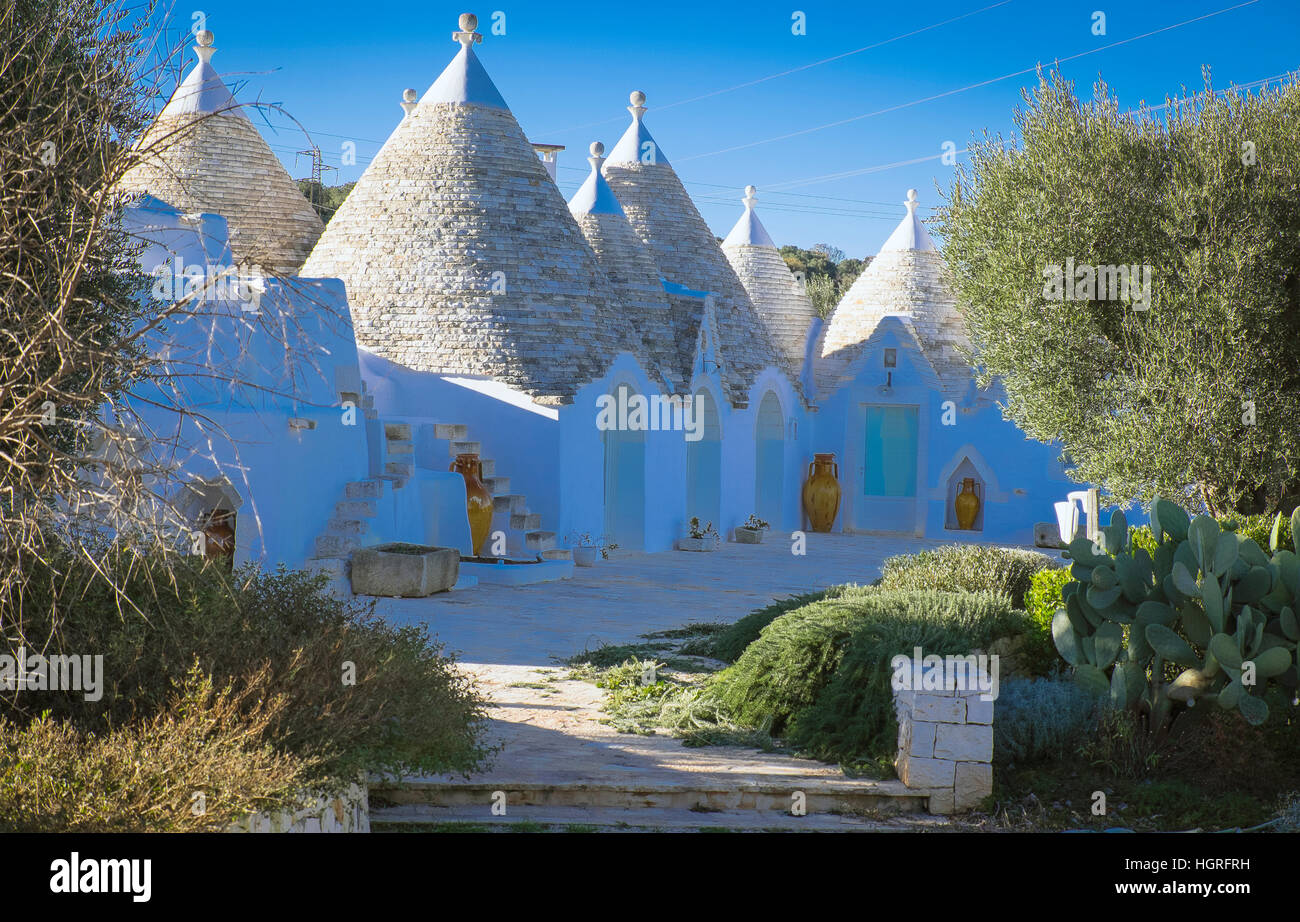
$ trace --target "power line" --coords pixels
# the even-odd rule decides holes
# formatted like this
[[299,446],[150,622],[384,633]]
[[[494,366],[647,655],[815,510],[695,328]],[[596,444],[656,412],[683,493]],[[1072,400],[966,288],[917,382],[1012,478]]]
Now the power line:
[[[1040,62],[1030,67],[951,90],[844,119],[760,140],[705,153],[678,158],[676,162],[685,162],[737,151],[792,138],[890,113],[993,84],[1039,70]],[[1052,59],[1056,65],[1098,53],[1236,10],[1259,2],[1259,0],[1246,0],[1244,2],[1155,30],[1062,58]]]
[[[732,92],[783,77],[871,50],[965,19],[1010,3],[1013,0],[1001,0],[991,5],[856,49],[770,75],[762,77],[729,87],[661,105],[655,104],[656,112]],[[561,129],[544,131],[540,134],[557,134],[621,121],[621,117],[609,118]]]

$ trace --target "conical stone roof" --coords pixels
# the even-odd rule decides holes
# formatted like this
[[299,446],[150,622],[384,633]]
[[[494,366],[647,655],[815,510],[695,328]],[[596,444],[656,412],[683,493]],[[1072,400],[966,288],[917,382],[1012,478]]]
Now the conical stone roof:
[[811,299],[797,281],[755,212],[755,187],[751,185],[745,189],[744,213],[722,244],[723,252],[749,295],[770,338],[796,374],[803,366],[810,324],[817,315]]
[[245,115],[210,62],[214,52],[212,32],[202,31],[196,35],[198,64],[187,74],[152,126],[144,134],[137,147],[143,159],[122,178],[118,188],[129,194],[150,194],[184,212],[220,214],[227,219],[233,256],[237,263],[250,263],[281,274],[295,274],[323,230],[322,222],[255,127]]
[[408,368],[438,373],[486,376],[499,380],[545,402],[566,403],[580,386],[602,375],[618,352],[635,348],[635,335],[612,297],[596,256],[475,53],[477,19],[468,14],[461,17],[460,52],[400,123],[337,212],[303,268],[314,275],[344,279],[359,345]]
[[630,225],[620,204],[601,172],[604,156],[604,145],[595,141],[590,147],[592,171],[570,201],[569,209],[595,253],[604,273],[622,302],[627,317],[639,336],[641,348],[637,356],[649,372],[658,378],[669,392],[681,392],[689,385],[690,367],[688,353],[685,365],[676,343],[680,331],[674,328],[674,314],[664,289],[659,270],[647,248]]
[[849,364],[884,316],[897,315],[906,318],[908,328],[914,330],[921,347],[945,385],[964,382],[971,370],[959,350],[968,343],[963,317],[943,278],[943,260],[916,212],[916,190],[908,190],[907,215],[838,304],[828,321],[819,352],[823,360],[818,376],[821,381],[832,368]]
[[748,390],[761,369],[783,365],[768,336],[745,289],[663,153],[643,122],[645,95],[638,91],[631,95],[633,121],[610,155],[602,169],[638,236],[648,245],[661,272],[669,282],[713,293],[718,321],[723,384],[733,405],[742,406],[748,401]]

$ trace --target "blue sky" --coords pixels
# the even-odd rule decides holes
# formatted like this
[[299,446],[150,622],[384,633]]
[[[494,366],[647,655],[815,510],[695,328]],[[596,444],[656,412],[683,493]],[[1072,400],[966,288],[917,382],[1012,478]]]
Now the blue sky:
[[[339,166],[344,140],[355,141],[358,164],[326,175],[329,183],[355,180],[400,119],[400,92],[409,85],[423,94],[459,47],[450,38],[460,11],[475,12],[485,37],[478,54],[531,141],[564,144],[558,185],[569,198],[586,175],[586,145],[599,138],[610,148],[627,125],[627,95],[634,88],[648,93],[648,125],[714,231],[723,236],[739,216],[743,185],[758,185],[760,214],[777,244],[833,244],[852,256],[873,254],[902,216],[905,190],[916,187],[924,206],[934,205],[952,170],[940,161],[944,141],[963,149],[974,133],[1007,131],[1022,88],[1034,85],[1033,72],[962,89],[1073,55],[1060,69],[1088,92],[1101,75],[1126,107],[1163,102],[1165,94],[1201,86],[1201,67],[1211,66],[1216,87],[1260,81],[1299,68],[1300,2],[1261,0],[1147,37],[1136,37],[1244,3],[1240,0],[1116,3],[1099,0],[942,0],[926,3],[814,2],[592,4],[509,0],[451,4],[390,0],[297,2],[236,0],[203,0],[202,11],[220,49],[213,63],[238,88],[239,99],[279,103],[311,132],[329,165]],[[261,130],[296,178],[310,174],[309,160],[294,155],[307,141],[287,117],[269,112]],[[872,45],[877,47],[728,92],[717,92]],[[170,19],[178,37],[190,28],[191,14],[178,6]],[[505,35],[490,34],[493,13],[504,13]],[[768,140],[867,114],[847,123],[776,140]],[[1105,35],[1092,34],[1097,9],[1105,13]],[[794,12],[804,13],[807,34],[794,35]]]

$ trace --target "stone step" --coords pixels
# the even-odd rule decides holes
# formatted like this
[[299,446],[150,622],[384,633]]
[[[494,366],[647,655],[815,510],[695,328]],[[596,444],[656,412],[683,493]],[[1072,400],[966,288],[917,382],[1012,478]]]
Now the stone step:
[[384,423],[385,438],[390,441],[410,441],[412,436],[410,423]]
[[482,476],[486,478],[491,478],[495,476],[495,461],[492,459],[484,459],[480,458],[480,463],[482,466]]
[[406,815],[430,815],[437,807],[450,813],[478,813],[490,815],[495,792],[505,791],[507,816],[518,808],[581,808],[591,811],[606,809],[636,810],[650,826],[658,810],[690,810],[705,814],[714,811],[733,811],[773,818],[788,816],[798,791],[808,815],[871,813],[879,815],[925,813],[928,800],[927,793],[909,790],[899,780],[879,781],[846,778],[833,781],[795,776],[735,776],[686,774],[679,779],[665,781],[630,778],[609,781],[560,776],[546,781],[509,782],[501,779],[408,779],[403,789],[380,783],[370,789],[372,809],[393,810],[385,816],[402,816],[400,808],[407,807]]
[[389,461],[385,463],[385,474],[392,475],[404,479],[410,477],[413,471],[413,462],[409,461]]
[[434,439],[453,441],[462,441],[468,439],[468,426],[464,424],[454,424],[436,423],[434,426]]
[[383,482],[377,478],[365,481],[351,482],[345,486],[345,494],[348,499],[377,499],[383,496]]
[[378,411],[371,408],[366,408],[362,410],[364,418],[368,420],[374,420],[378,419]]
[[535,829],[582,831],[593,828],[623,831],[673,831],[688,832],[710,830],[805,832],[890,832],[940,830],[946,825],[943,820],[918,811],[905,811],[887,819],[842,812],[793,815],[788,812],[769,811],[672,808],[508,805],[505,816],[493,815],[492,810],[477,804],[463,807],[443,807],[421,804],[381,807],[372,806],[370,812],[371,828],[376,831],[403,831],[411,825],[454,824],[460,827],[473,826],[490,830],[509,831],[516,826]]
[[548,560],[573,560],[572,550],[568,548],[551,548],[541,552],[542,558]]
[[498,494],[493,496],[494,510],[497,512],[504,512],[512,514],[523,508],[526,497],[520,494],[507,494]]
[[366,534],[369,529],[369,523],[359,519],[335,517],[328,522],[327,529],[328,533],[358,537]]
[[386,449],[389,456],[413,455],[414,451],[414,444],[410,441],[400,441],[391,439],[386,442]]
[[364,394],[361,399],[361,406],[367,410],[373,410],[374,406],[374,397],[368,394]]
[[315,558],[334,558],[347,556],[361,545],[358,539],[350,536],[333,534],[326,534],[315,538]]
[[372,500],[346,500],[335,503],[335,516],[342,518],[353,518],[374,517],[377,513],[376,503]]
[[526,531],[541,529],[541,515],[538,513],[512,513],[510,517],[510,527],[514,529]]
[[307,561],[304,569],[313,573],[324,573],[335,578],[346,578],[350,570],[350,561],[340,558],[312,558]]
[[487,489],[495,495],[510,492],[510,477],[489,477],[485,476],[484,483]]
[[556,537],[555,532],[547,531],[536,530],[525,533],[525,547],[530,551],[535,552],[539,552],[551,549],[555,547]]
[[454,457],[461,454],[468,454],[481,455],[481,443],[477,441],[461,440],[454,440],[449,442],[449,456]]

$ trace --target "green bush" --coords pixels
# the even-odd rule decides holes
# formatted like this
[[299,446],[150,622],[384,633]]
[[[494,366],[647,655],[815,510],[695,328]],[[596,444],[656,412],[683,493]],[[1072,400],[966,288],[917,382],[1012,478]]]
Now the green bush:
[[1023,609],[1032,576],[1042,569],[1059,565],[1052,557],[1033,551],[973,544],[956,544],[914,554],[890,557],[884,562],[879,588],[896,590],[976,591],[1003,592],[1010,597],[1015,607]]
[[[1270,541],[1273,529],[1278,517],[1276,514],[1259,514],[1243,517],[1218,519],[1225,530],[1230,530],[1241,536],[1250,538],[1256,542],[1266,554],[1271,552]],[[1290,519],[1291,511],[1282,514],[1279,530],[1278,548],[1294,548]]]
[[928,654],[967,654],[977,648],[986,649],[994,639],[1025,632],[1028,617],[1013,608],[1005,594],[898,591],[853,587],[836,597],[812,602],[774,620],[731,667],[718,674],[707,693],[739,724],[786,734],[792,744],[820,759],[853,762],[892,756],[897,730],[893,713],[890,659],[919,645]]
[[1052,621],[1058,608],[1062,606],[1062,588],[1072,580],[1070,569],[1064,568],[1043,569],[1033,575],[1030,588],[1025,597],[1025,608],[1038,630],[1042,632],[1050,642]]
[[995,708],[994,733],[994,760],[1000,763],[1024,764],[1073,756],[1083,742],[1096,734],[1100,717],[1109,702],[1070,679],[1032,679],[1007,678],[1001,681]]
[[[43,711],[81,731],[93,733],[163,715],[194,664],[219,687],[245,687],[257,677],[262,695],[284,701],[263,735],[277,750],[310,761],[312,778],[353,778],[358,770],[406,773],[470,771],[486,756],[478,737],[485,714],[481,698],[423,627],[394,627],[374,615],[372,604],[344,601],[324,592],[325,578],[297,571],[242,569],[231,576],[196,559],[164,565],[155,559],[119,548],[108,560],[125,599],[71,553],[43,564],[28,576],[28,636],[47,636],[51,652],[105,655],[103,698],[91,703],[80,694],[0,693],[0,714],[23,726]],[[0,652],[12,652],[12,641],[0,640]]]
[[838,598],[846,592],[856,591],[858,587],[849,585],[832,586],[822,591],[797,595],[776,601],[745,616],[711,639],[704,648],[704,654],[725,662],[734,663],[769,624],[782,615],[816,601]]

